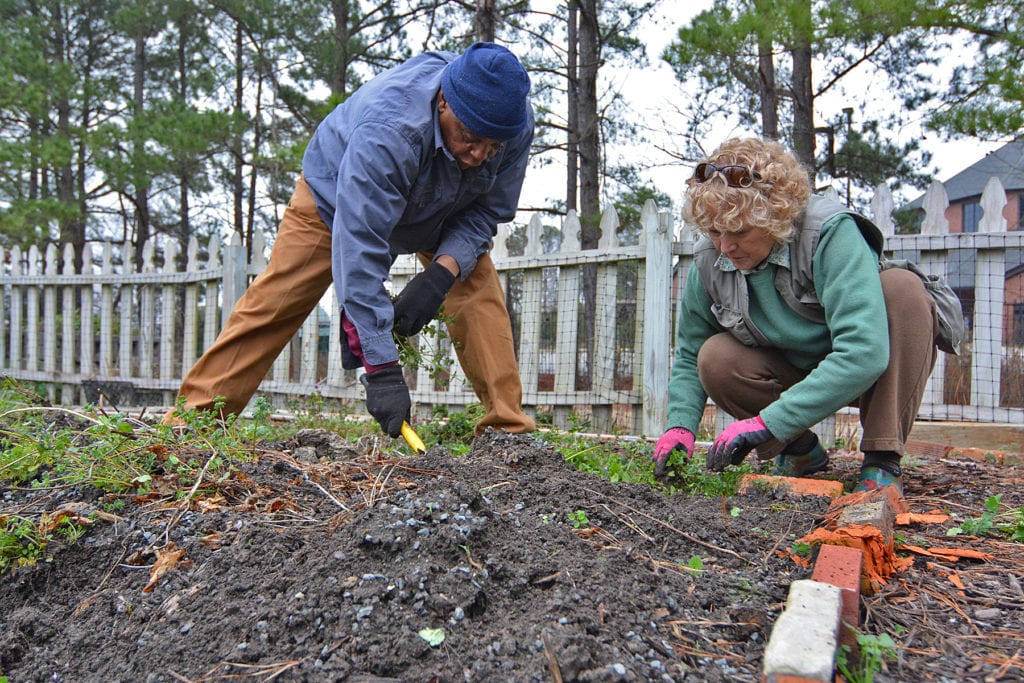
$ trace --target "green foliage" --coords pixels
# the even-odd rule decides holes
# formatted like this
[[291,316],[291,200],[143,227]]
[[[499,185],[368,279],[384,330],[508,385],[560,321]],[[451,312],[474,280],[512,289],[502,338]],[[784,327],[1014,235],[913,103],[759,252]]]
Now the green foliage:
[[875,674],[882,670],[885,661],[896,657],[896,648],[895,643],[889,634],[885,633],[876,636],[857,632],[856,638],[860,654],[859,661],[855,663],[850,661],[850,646],[842,645],[837,653],[837,667],[849,683],[872,683]]
[[792,555],[805,558],[810,557],[813,549],[809,544],[801,542],[796,542],[792,544],[790,551]]
[[[111,493],[146,493],[156,478],[173,474],[180,485],[189,486],[201,475],[216,480],[229,471],[227,460],[251,457],[255,436],[265,433],[266,425],[260,422],[219,421],[211,412],[186,411],[180,403],[178,413],[188,425],[187,430],[177,430],[166,424],[140,429],[123,415],[90,415],[87,406],[81,413],[65,409],[28,406],[12,407],[0,414],[0,420],[6,425],[0,445],[0,479],[19,485],[45,487],[59,484],[92,486]],[[214,452],[208,462],[180,459],[167,445]],[[50,419],[55,412],[65,417],[58,420]],[[1,392],[5,399],[11,399],[10,392]]]
[[469,405],[462,411],[451,412],[446,406],[440,405],[434,406],[431,419],[416,423],[417,431],[426,444],[437,442],[454,454],[467,451],[475,436],[475,424],[485,415],[485,410],[481,404],[474,403]]
[[[721,0],[683,26],[662,55],[683,82],[698,81],[698,93],[687,112],[691,122],[684,132],[685,154],[696,158],[709,152],[701,147],[705,139],[717,137],[716,128],[732,124],[738,116],[740,127],[783,140],[791,149],[806,131],[797,130],[799,109],[819,110],[823,96],[836,93],[856,114],[858,133],[837,110],[830,125],[814,132],[813,144],[824,150],[819,167],[826,182],[843,177],[863,193],[872,191],[879,178],[921,188],[929,158],[913,145],[895,145],[891,131],[900,129],[905,111],[919,111],[934,102],[940,86],[935,84],[935,64],[949,48],[942,39],[958,19],[953,11],[943,11],[921,0],[856,3],[775,0],[771,2],[745,2]],[[808,46],[815,61],[813,79],[803,79],[792,58],[794,48]],[[870,72],[873,87],[854,92],[850,76],[862,77]],[[879,108],[877,94],[884,90],[905,106]],[[764,82],[761,56],[770,56],[775,80]],[[838,151],[826,140],[844,140],[846,144]]]
[[1024,542],[1024,507],[1001,513],[1002,504],[1001,500],[1002,494],[987,497],[984,504],[985,510],[980,517],[964,520],[960,525],[947,529],[947,536],[954,536],[962,534],[978,536],[1000,533],[1007,535],[1011,541]]
[[703,560],[698,556],[693,556],[692,555],[685,566],[692,574],[697,575],[702,574],[704,567]]
[[590,521],[586,511],[579,509],[574,512],[567,514],[567,518],[572,524],[574,528],[579,529],[590,526]]
[[320,392],[315,390],[308,395],[300,398],[292,398],[288,400],[287,407],[294,415],[294,420],[289,424],[275,428],[275,434],[280,437],[290,435],[302,429],[311,428],[327,429],[343,435],[358,435],[361,431],[362,427],[348,420],[349,407],[340,401],[331,401],[325,398]]
[[267,399],[263,396],[259,396],[254,399],[252,410],[253,415],[251,419],[242,424],[239,428],[240,435],[255,448],[256,443],[260,440],[268,438],[272,435],[272,430],[269,424],[269,418],[273,410],[271,405]]
[[19,516],[0,516],[0,574],[12,568],[32,565],[45,558],[47,545],[57,535],[67,543],[72,544],[80,540],[88,530],[84,525],[75,523],[68,515],[51,521],[45,513],[38,522],[30,518]]
[[676,451],[670,455],[668,467],[669,477],[666,483],[670,491],[682,491],[689,495],[699,495],[710,497],[731,496],[735,494],[741,477],[754,471],[753,466],[745,462],[738,466],[731,466],[720,472],[712,472],[706,469],[704,458],[697,452],[688,460]]
[[999,0],[991,1],[973,0],[962,4],[957,13],[958,26],[961,30],[960,36],[977,47],[981,53],[975,60],[958,60],[958,65],[954,70],[951,84],[943,99],[946,106],[933,112],[928,123],[932,128],[954,135],[964,135],[986,139],[1018,138],[1024,130],[1024,89],[1021,85],[1020,74],[1024,68],[1024,17],[1019,0]]
[[[544,431],[537,434],[539,438],[550,445],[579,470],[592,473],[615,482],[637,482],[654,483],[650,461],[649,448],[645,443],[637,440],[624,440],[605,443],[599,440],[586,437],[575,431],[565,433],[554,431]],[[576,428],[581,428],[581,424],[570,415],[570,420]]]
[[2,526],[0,530],[0,572],[4,572],[11,568],[32,565],[42,558],[45,552],[46,544],[46,539],[40,535],[37,525],[32,520],[21,517],[10,517],[5,519],[1,518]]
[[446,315],[443,305],[434,320],[428,324],[414,337],[403,337],[394,332],[394,337],[399,353],[399,361],[402,366],[412,370],[427,369],[429,378],[441,389],[447,388],[451,373],[453,362],[447,351],[452,342],[443,325],[453,323],[454,319]]

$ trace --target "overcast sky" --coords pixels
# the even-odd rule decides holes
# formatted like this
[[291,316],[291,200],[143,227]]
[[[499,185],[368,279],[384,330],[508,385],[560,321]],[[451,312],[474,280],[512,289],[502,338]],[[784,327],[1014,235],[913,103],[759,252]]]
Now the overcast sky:
[[[649,17],[639,34],[647,40],[649,64],[646,69],[633,69],[614,74],[613,83],[622,90],[629,106],[629,116],[654,128],[663,128],[658,124],[663,117],[671,120],[670,112],[680,109],[689,95],[675,78],[670,67],[659,58],[662,52],[675,36],[677,29],[698,13],[711,6],[710,0],[665,0],[659,9]],[[658,151],[655,144],[631,147],[627,150],[611,150],[612,154],[628,154],[631,161],[640,164],[646,177],[661,191],[672,197],[678,208],[682,202],[682,189],[693,167],[676,163],[667,155]],[[933,154],[932,164],[938,168],[938,178],[943,181],[983,157],[988,152],[1000,147],[1003,143],[981,143],[975,140],[944,142],[934,133],[924,136],[923,147]],[[563,164],[556,163],[541,169],[531,168],[525,183],[521,205],[536,206],[553,196],[560,197],[565,184]],[[818,99],[816,103],[816,121],[832,120],[846,106],[855,106],[855,111],[864,105],[859,103]],[[901,143],[923,136],[919,125],[920,115],[907,113],[905,127],[896,133],[896,142]],[[726,138],[737,135],[751,135],[757,132],[723,125],[715,134],[715,138],[703,141],[704,148],[710,151]],[[666,137],[661,143],[667,147],[679,146]],[[871,91],[865,75],[865,84],[860,92]],[[946,67],[952,68],[951,60],[947,60]],[[912,193],[906,200],[915,198],[916,193]],[[527,215],[519,220],[529,220]]]

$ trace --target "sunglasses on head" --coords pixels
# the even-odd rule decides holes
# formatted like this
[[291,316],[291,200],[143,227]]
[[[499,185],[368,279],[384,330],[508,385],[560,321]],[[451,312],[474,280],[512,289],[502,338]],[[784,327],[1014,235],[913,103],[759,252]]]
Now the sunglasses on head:
[[694,177],[698,183],[704,183],[719,174],[730,187],[747,188],[751,186],[754,181],[762,181],[761,175],[746,165],[725,165],[721,166],[708,162],[702,162],[696,166]]

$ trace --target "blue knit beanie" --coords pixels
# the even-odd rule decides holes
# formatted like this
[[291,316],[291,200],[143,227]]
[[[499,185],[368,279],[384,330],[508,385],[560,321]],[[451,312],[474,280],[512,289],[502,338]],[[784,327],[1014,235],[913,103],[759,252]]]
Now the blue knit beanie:
[[517,58],[508,49],[493,43],[479,42],[474,44],[448,65],[442,75],[441,86],[445,98],[455,116],[473,133],[482,138],[504,141],[514,138],[528,125],[527,97],[530,85],[529,77]]

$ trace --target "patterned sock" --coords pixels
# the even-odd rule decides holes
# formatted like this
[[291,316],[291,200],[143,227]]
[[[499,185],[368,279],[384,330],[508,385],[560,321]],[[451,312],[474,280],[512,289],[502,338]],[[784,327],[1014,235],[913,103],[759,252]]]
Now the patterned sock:
[[901,456],[897,453],[892,451],[865,451],[862,468],[875,467],[882,469],[897,477],[902,476],[902,471],[900,465]]

